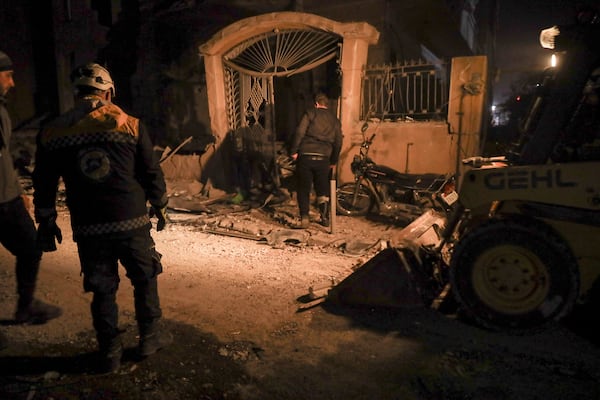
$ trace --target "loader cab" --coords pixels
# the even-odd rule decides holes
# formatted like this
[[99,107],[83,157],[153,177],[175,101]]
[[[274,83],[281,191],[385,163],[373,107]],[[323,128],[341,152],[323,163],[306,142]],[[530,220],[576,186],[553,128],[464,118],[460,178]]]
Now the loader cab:
[[[587,81],[579,97],[579,101],[565,127],[561,130],[558,142],[549,156],[552,162],[600,161],[600,68],[596,68]],[[548,112],[544,108],[548,96],[552,95],[555,72],[554,68],[547,68],[542,74],[536,89],[531,97],[527,111],[519,123],[519,140],[513,144],[509,151],[508,159],[518,163],[521,152],[524,146],[531,140],[540,119],[544,112]]]
[[564,140],[559,143],[552,156],[552,161],[557,162],[600,161],[600,68],[596,68],[588,80],[581,95],[581,99],[570,121],[565,130]]

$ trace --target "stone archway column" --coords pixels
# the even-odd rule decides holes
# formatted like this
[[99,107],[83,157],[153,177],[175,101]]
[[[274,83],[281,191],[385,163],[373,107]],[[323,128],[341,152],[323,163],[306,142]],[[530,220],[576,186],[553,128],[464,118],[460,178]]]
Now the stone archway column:
[[[224,66],[222,60],[223,54],[244,41],[275,29],[318,29],[335,34],[342,38],[342,55],[340,61],[342,73],[342,97],[340,107],[340,118],[345,138],[343,148],[349,147],[360,116],[360,107],[362,71],[366,64],[369,45],[376,44],[379,38],[379,32],[372,26],[365,22],[340,23],[314,14],[292,12],[283,12],[260,15],[247,18],[232,24],[218,32],[207,42],[201,45],[199,49],[204,58],[207,87],[211,131],[216,138],[216,149],[219,149],[229,130]],[[225,174],[222,157],[214,157],[219,159],[214,162],[209,175],[216,173]]]
[[225,90],[225,84],[224,69],[221,54],[213,54],[209,55],[205,54],[204,57],[205,71],[207,90],[210,95],[208,105],[212,132],[216,137],[216,145],[219,146],[228,130],[227,105]]
[[[369,42],[368,38],[363,36],[359,37],[349,35],[344,37],[343,41],[342,54],[340,65],[342,73],[342,85],[340,115],[340,119],[344,140],[342,146],[342,152],[346,149],[352,146],[353,131],[356,127],[360,117],[362,76],[367,61]],[[351,173],[345,169],[338,169],[338,177],[348,180]]]
[[210,158],[210,162],[205,165],[206,170],[201,173],[207,176],[202,179],[211,179],[213,184],[220,186],[227,186],[230,180],[227,176],[226,162],[220,149],[229,129],[227,113],[227,104],[225,92],[225,84],[224,69],[221,54],[204,54],[205,71],[207,90],[209,94],[208,108],[210,117],[211,131],[215,138],[214,149]]

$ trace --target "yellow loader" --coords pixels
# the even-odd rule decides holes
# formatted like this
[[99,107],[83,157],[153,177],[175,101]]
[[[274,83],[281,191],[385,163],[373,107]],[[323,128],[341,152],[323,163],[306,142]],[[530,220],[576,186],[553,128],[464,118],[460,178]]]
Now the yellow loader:
[[542,31],[540,38],[542,46],[553,49],[560,58],[559,65],[544,71],[527,113],[520,126],[519,139],[506,154],[490,158],[478,157],[463,160],[465,169],[458,187],[459,198],[448,215],[430,209],[393,237],[390,248],[383,251],[329,291],[327,300],[339,303],[384,305],[388,306],[433,305],[445,296],[454,299],[460,312],[487,329],[521,333],[539,329],[568,315],[576,304],[598,290],[600,271],[600,17],[567,26],[556,26]]

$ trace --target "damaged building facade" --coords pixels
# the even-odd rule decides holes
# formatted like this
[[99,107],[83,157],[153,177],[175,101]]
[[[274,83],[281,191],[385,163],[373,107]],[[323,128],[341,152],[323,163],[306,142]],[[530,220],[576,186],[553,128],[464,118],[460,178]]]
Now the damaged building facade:
[[[362,140],[361,127],[368,122],[367,134],[377,134],[371,154],[378,162],[407,173],[453,173],[460,168],[459,159],[477,153],[485,130],[485,108],[493,62],[493,35],[497,1],[460,0],[286,1],[152,1],[91,0],[82,2],[53,0],[47,4],[44,21],[29,2],[2,5],[13,13],[29,31],[8,51],[22,64],[31,65],[26,75],[17,70],[19,85],[32,88],[33,100],[20,93],[14,108],[19,108],[18,122],[66,110],[73,104],[67,75],[74,66],[93,59],[108,66],[117,84],[117,103],[148,123],[156,145],[173,148],[190,138],[178,154],[190,156],[177,174],[229,190],[260,185],[271,179],[275,159],[286,150],[286,144],[304,110],[312,105],[312,94],[324,90],[332,99],[343,126],[344,142],[338,173],[339,182],[353,179],[348,167]],[[423,103],[426,96],[436,97],[435,101]],[[45,30],[41,33],[33,29],[34,24]]]

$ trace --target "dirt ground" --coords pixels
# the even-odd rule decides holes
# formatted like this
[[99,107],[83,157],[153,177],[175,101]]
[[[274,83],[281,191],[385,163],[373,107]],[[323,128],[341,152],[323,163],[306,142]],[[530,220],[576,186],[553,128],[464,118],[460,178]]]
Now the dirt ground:
[[[135,358],[136,333],[131,286],[123,275],[119,292],[120,322],[126,347],[122,368],[114,374],[99,375],[94,372],[94,353],[96,346],[89,310],[90,294],[83,293],[76,248],[71,238],[68,211],[60,207],[59,223],[65,239],[56,252],[44,254],[37,293],[41,299],[62,306],[63,316],[44,325],[17,326],[12,321],[16,298],[14,286],[14,258],[0,247],[0,327],[12,342],[8,349],[0,352],[0,399],[317,399],[487,400],[600,399],[600,342],[588,316],[574,316],[544,332],[519,337],[489,332],[460,320],[454,313],[419,307],[396,308],[336,306],[326,303],[304,309],[309,287],[324,288],[334,280],[342,280],[380,251],[390,232],[399,227],[377,220],[337,216],[335,233],[313,222],[308,230],[287,230],[295,209],[292,202],[275,213],[242,204],[222,208],[218,214],[171,212],[172,223],[162,232],[152,232],[159,252],[163,254],[164,273],[160,276],[159,285],[165,325],[176,337],[172,346],[142,361]],[[233,228],[248,227],[246,238],[228,236]]]

